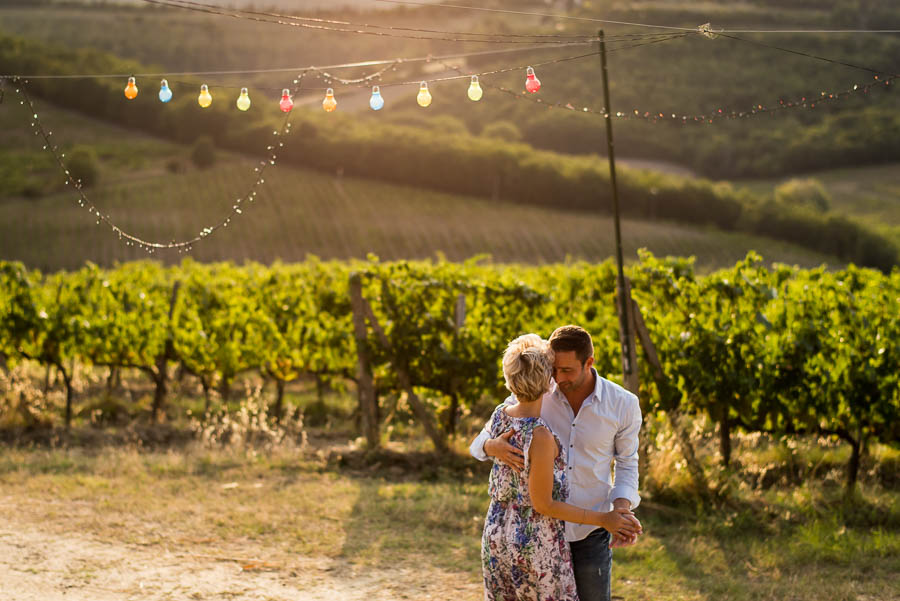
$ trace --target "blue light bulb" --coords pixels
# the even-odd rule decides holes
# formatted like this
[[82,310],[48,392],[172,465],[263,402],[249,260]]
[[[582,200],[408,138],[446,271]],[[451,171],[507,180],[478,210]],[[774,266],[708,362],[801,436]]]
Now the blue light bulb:
[[159,98],[161,102],[165,103],[169,102],[172,98],[173,94],[171,90],[168,86],[167,80],[165,78],[161,82],[161,87],[159,93]]
[[384,100],[380,93],[379,86],[373,86],[372,95],[369,102],[370,106],[373,110],[377,111],[383,108],[384,104]]

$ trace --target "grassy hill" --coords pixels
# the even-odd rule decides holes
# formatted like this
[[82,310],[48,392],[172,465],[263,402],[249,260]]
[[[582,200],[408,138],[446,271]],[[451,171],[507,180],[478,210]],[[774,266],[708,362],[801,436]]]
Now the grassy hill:
[[[614,254],[613,226],[609,216],[520,206],[279,166],[269,171],[257,201],[236,221],[195,246],[193,256],[200,260],[300,260],[310,253],[326,258],[364,257],[370,251],[386,259],[428,257],[442,252],[452,260],[488,252],[496,261],[540,263],[576,258],[602,260]],[[61,146],[76,143],[94,148],[100,158],[101,183],[87,194],[123,228],[150,240],[184,239],[221,219],[253,180],[254,158],[221,152],[216,167],[200,171],[190,163],[188,148],[40,103],[41,117]],[[24,108],[10,101],[0,111],[0,257],[45,270],[76,268],[88,260],[104,265],[147,256],[135,248],[129,247],[77,205],[75,196],[30,131]],[[697,255],[700,268],[708,269],[732,264],[750,249],[760,250],[767,260],[809,265],[838,264],[835,259],[786,244],[752,236],[668,223],[625,220],[622,226],[625,257],[634,257],[637,248],[646,247],[658,255]],[[13,191],[12,184],[22,179],[44,187],[47,191],[34,199]],[[179,261],[182,255],[172,252],[155,255],[162,260]]]

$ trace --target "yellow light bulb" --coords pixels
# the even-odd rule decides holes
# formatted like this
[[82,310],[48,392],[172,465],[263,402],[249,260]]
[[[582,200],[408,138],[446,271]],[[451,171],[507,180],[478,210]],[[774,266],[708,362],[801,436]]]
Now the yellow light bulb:
[[337,102],[334,96],[333,88],[328,88],[326,91],[326,96],[322,103],[323,109],[327,112],[331,112],[335,111],[337,106]]
[[237,108],[242,111],[247,111],[251,105],[251,101],[249,97],[247,88],[242,88],[239,97],[236,102]]
[[427,82],[421,82],[421,83],[419,92],[417,96],[417,102],[422,108],[427,107],[431,104],[432,100],[432,96],[428,88]]
[[470,86],[468,90],[468,98],[473,101],[478,101],[482,98],[483,94],[483,90],[480,85],[477,75],[472,75]]
[[206,108],[210,106],[212,102],[212,97],[208,90],[208,86],[205,84],[201,85],[201,89],[200,93],[198,97],[198,103],[202,108]]
[[136,85],[134,77],[129,77],[124,93],[127,99],[131,100],[135,98],[138,94],[138,89]]

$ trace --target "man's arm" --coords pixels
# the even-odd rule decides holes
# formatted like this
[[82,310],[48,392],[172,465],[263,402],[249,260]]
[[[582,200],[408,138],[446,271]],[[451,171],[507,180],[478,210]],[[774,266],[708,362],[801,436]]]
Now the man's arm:
[[[626,393],[630,397],[627,414],[622,426],[617,433],[614,442],[615,464],[615,481],[609,497],[615,509],[632,509],[638,506],[641,500],[638,491],[639,478],[638,466],[639,433],[642,422],[639,403],[636,397],[630,393]],[[611,542],[610,547],[619,547],[630,546],[636,542],[637,535],[627,537],[614,536]],[[641,533],[640,524],[636,517],[630,517],[636,524]]]
[[638,493],[639,476],[638,471],[638,454],[639,442],[638,438],[642,420],[639,403],[634,395],[626,392],[629,398],[628,407],[623,422],[614,439],[615,475],[614,485],[609,498],[616,507],[618,503],[628,509],[635,509],[639,504],[641,499]]
[[470,445],[469,450],[470,454],[479,461],[486,461],[491,458],[484,452],[484,445],[491,437],[489,429],[489,423],[484,426],[484,427],[479,434]]

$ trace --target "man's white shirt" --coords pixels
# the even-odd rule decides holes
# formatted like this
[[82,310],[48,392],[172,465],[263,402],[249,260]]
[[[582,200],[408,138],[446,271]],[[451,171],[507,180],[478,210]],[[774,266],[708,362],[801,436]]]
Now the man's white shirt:
[[[560,441],[565,458],[569,487],[568,503],[601,512],[612,511],[612,500],[620,498],[629,499],[633,510],[640,502],[638,491],[638,438],[642,417],[637,397],[620,386],[601,377],[592,369],[596,380],[595,389],[585,400],[576,416],[564,395],[553,382],[549,391],[543,398],[541,416],[549,425]],[[566,522],[566,537],[569,542],[583,539],[595,530],[596,526]],[[477,459],[484,461],[491,459],[483,452],[484,443],[491,437],[488,423],[470,447],[470,453]],[[515,404],[517,399],[511,395],[504,403]],[[612,479],[612,463],[615,459],[615,483]]]

